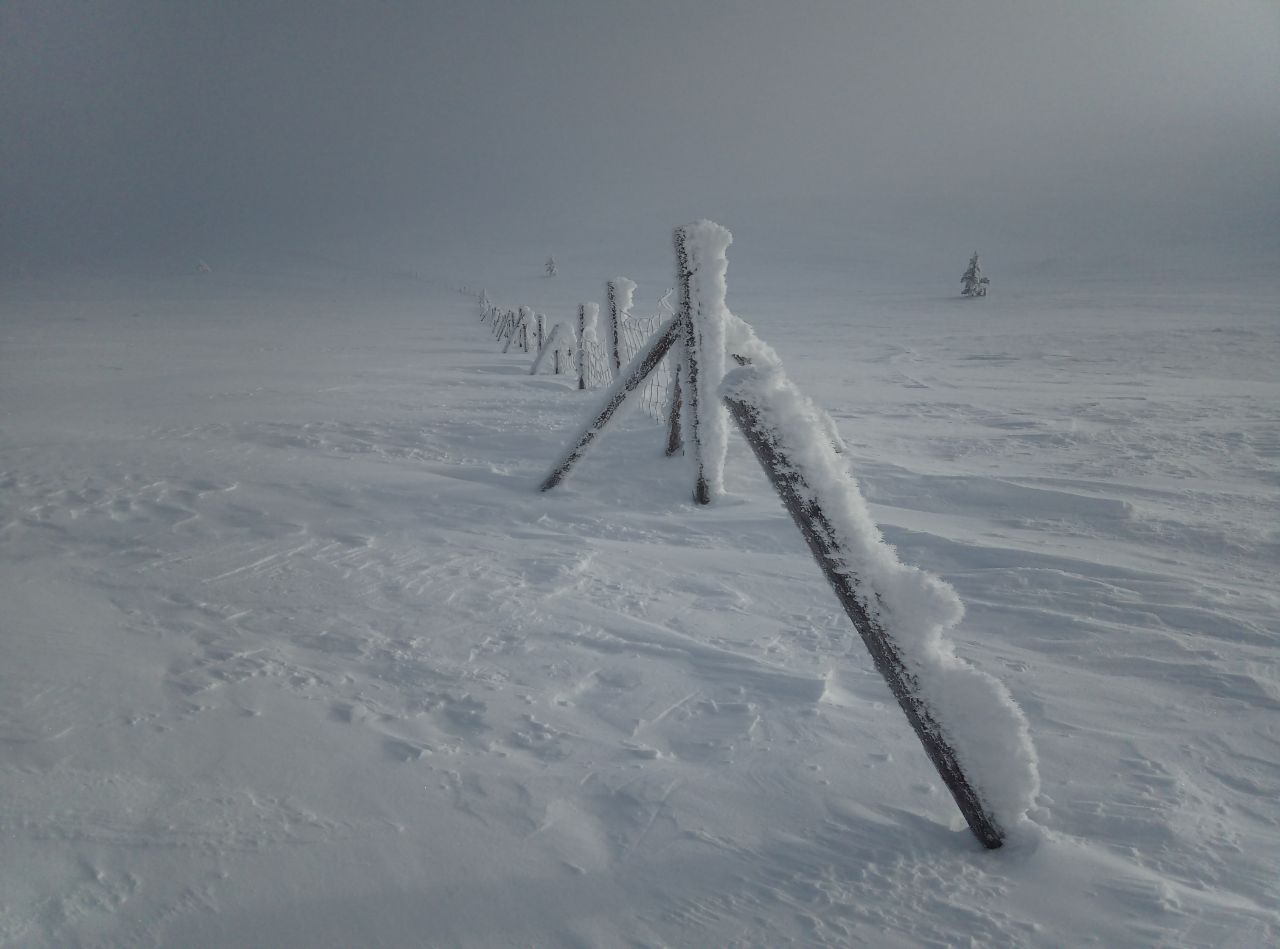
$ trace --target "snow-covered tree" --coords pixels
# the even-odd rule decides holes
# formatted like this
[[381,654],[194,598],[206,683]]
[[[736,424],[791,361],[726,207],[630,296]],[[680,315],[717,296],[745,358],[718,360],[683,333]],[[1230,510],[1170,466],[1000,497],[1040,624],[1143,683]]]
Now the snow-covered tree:
[[962,296],[973,297],[985,296],[990,282],[988,278],[982,275],[979,260],[979,254],[975,251],[971,258],[967,269],[962,278]]
[[545,273],[547,277],[551,277],[556,276],[558,269],[557,263],[554,256],[549,256],[546,261],[545,266]]

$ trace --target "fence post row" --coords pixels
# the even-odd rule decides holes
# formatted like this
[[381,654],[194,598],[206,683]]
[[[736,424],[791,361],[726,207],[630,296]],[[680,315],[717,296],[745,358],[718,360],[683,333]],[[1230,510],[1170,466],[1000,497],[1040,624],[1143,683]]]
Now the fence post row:
[[[699,413],[719,411],[721,399],[808,545],[809,549],[975,836],[987,848],[1000,848],[1006,836],[978,789],[963,770],[955,749],[922,692],[920,680],[906,665],[900,647],[867,602],[878,593],[868,589],[865,599],[859,595],[860,580],[850,567],[845,542],[827,514],[814,482],[807,477],[795,447],[813,438],[842,449],[829,418],[820,418],[794,442],[767,419],[775,417],[768,387],[750,384],[763,371],[745,357],[734,355],[739,366],[729,393],[720,395],[721,378],[711,379],[708,370],[723,376],[726,349],[723,301],[714,297],[722,292],[723,257],[717,255],[715,242],[729,239],[727,231],[705,222],[676,229],[674,239],[681,296],[679,311],[661,330],[642,357],[638,356],[608,390],[601,408],[573,445],[561,456],[540,486],[544,492],[560,484],[629,394],[637,388],[673,346],[682,341],[684,354],[676,368],[668,419],[667,455],[677,452],[685,431],[695,456],[697,472],[694,497],[699,504],[710,503],[713,479],[718,482],[721,476],[708,470],[711,464],[723,464],[708,453],[723,451],[723,431],[714,433],[715,444],[707,445]],[[586,327],[585,309],[579,308],[579,386],[584,386],[581,351]],[[780,374],[781,367],[775,364],[767,368]],[[692,228],[701,229],[693,241]]]

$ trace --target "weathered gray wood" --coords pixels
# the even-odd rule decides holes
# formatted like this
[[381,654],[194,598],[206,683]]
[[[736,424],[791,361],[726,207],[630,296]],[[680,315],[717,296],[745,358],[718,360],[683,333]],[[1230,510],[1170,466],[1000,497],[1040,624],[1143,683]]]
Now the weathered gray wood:
[[629,394],[637,388],[654,369],[679,337],[682,330],[679,318],[673,318],[655,337],[647,352],[631,364],[633,368],[624,376],[620,376],[606,393],[604,404],[591,424],[556,464],[540,486],[540,490],[547,491],[561,483],[584,453],[596,436],[604,427]]
[[683,441],[681,425],[682,399],[681,384],[682,364],[676,363],[672,368],[672,374],[673,378],[667,424],[667,441],[665,451],[666,456],[670,457],[683,451]]
[[841,544],[812,488],[778,444],[774,433],[763,423],[758,408],[741,399],[727,397],[725,403],[760,464],[807,543],[815,559],[871,655],[874,664],[890,688],[975,836],[990,850],[1002,846],[1005,837],[960,766],[956,754],[920,694],[918,680],[905,665],[894,640],[869,611],[856,591],[856,579],[847,568]]
[[580,304],[578,314],[577,356],[576,360],[578,376],[578,390],[586,390],[587,355],[585,348],[586,304]]
[[614,281],[610,280],[607,284],[607,299],[609,315],[610,333],[610,356],[612,367],[612,372],[615,378],[619,374],[621,367],[619,313],[617,295],[617,287]]

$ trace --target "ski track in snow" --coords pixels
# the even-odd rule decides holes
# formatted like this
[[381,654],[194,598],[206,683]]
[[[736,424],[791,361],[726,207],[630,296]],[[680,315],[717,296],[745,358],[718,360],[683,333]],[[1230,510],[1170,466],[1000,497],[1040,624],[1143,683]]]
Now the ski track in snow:
[[[527,357],[499,354],[470,299],[430,282],[202,277],[150,289],[122,283],[9,291],[0,349],[0,842],[0,945],[508,945],[1272,945],[1277,938],[1280,754],[1275,575],[1280,543],[1271,504],[1280,464],[1275,327],[1247,296],[1223,317],[1178,302],[1121,313],[1068,295],[1048,300],[1044,314],[988,297],[986,336],[945,300],[861,316],[871,343],[843,343],[847,312],[819,311],[799,329],[769,325],[768,294],[737,300],[731,299],[838,422],[869,504],[903,559],[943,576],[967,604],[957,652],[1004,681],[1028,715],[1042,765],[1037,837],[986,855],[973,840],[743,444],[731,443],[724,502],[695,510],[684,466],[661,458],[661,431],[636,413],[619,418],[562,489],[540,496],[533,486],[597,398],[555,378],[527,376]],[[489,293],[513,305],[534,285],[512,281]]]

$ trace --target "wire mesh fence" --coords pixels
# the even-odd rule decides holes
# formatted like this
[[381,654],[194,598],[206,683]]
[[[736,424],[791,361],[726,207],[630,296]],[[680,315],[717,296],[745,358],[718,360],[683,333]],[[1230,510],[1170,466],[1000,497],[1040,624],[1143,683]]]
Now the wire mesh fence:
[[[620,320],[618,328],[619,360],[624,367],[641,352],[647,349],[655,334],[674,312],[669,301],[671,290],[658,301],[657,313],[643,317],[627,316]],[[504,310],[493,304],[483,291],[479,295],[482,322],[490,322],[493,333],[500,340],[506,339],[505,351],[511,348],[514,341],[521,340],[524,351],[542,344],[542,339],[531,332],[530,319],[544,319],[529,311]],[[639,391],[637,400],[644,413],[661,424],[667,421],[671,389],[674,385],[676,368],[673,357],[667,355],[652,371]],[[584,387],[588,389],[606,389],[613,381],[615,373],[608,344],[589,335],[581,345],[583,360],[582,370]],[[546,337],[546,345],[554,348],[551,359],[540,358],[534,370],[577,373],[577,353],[580,343],[572,324],[567,322],[556,327],[557,332]]]
[[[674,364],[672,356],[668,355],[653,370],[637,394],[643,411],[656,421],[666,423],[670,392],[674,377]],[[669,318],[670,314],[661,312],[647,317],[626,319],[619,324],[619,345],[621,360],[624,366],[643,350],[662,324]]]

